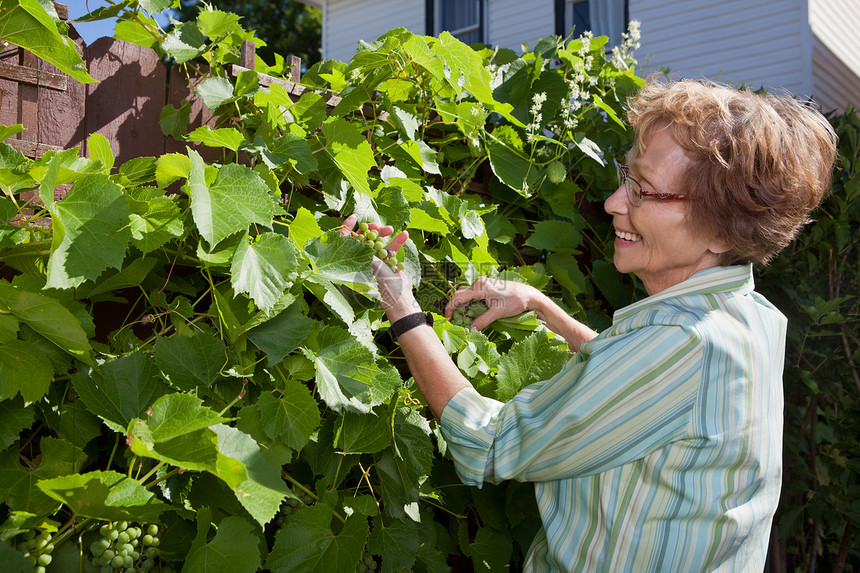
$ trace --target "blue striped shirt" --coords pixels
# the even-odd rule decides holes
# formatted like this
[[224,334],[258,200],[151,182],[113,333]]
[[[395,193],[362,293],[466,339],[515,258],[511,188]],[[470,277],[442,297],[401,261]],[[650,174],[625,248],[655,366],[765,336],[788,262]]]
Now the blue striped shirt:
[[782,380],[786,318],[753,289],[752,266],[708,268],[677,285],[615,312],[612,326],[585,344],[554,378],[528,386],[506,405],[482,396],[470,388],[459,391],[443,410],[441,426],[462,482],[478,486],[510,479],[535,482],[535,493],[543,524],[529,551],[524,569],[537,572],[562,571],[761,571],[764,567],[771,523],[780,493],[783,407]]

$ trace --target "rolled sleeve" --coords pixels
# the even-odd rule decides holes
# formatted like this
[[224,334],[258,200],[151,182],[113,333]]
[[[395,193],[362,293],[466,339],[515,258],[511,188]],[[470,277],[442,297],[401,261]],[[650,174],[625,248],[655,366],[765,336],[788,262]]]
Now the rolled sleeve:
[[449,445],[449,449],[454,459],[457,472],[462,482],[468,485],[482,486],[490,463],[495,435],[493,430],[498,413],[505,406],[501,402],[482,396],[473,388],[469,387],[459,391],[446,405],[440,419],[442,434]]

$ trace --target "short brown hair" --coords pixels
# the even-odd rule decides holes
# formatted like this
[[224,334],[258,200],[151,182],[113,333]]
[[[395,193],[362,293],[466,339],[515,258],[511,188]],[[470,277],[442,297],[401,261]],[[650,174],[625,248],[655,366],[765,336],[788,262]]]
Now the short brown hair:
[[836,150],[836,135],[829,123],[818,111],[789,97],[755,93],[707,82],[684,80],[676,82],[649,81],[638,94],[628,100],[628,120],[635,132],[634,152],[643,151],[655,127],[668,124],[674,139],[692,161],[682,178],[681,186],[690,197],[690,222],[708,236],[725,242],[730,249],[720,255],[721,264],[766,263],[792,241],[828,189]]

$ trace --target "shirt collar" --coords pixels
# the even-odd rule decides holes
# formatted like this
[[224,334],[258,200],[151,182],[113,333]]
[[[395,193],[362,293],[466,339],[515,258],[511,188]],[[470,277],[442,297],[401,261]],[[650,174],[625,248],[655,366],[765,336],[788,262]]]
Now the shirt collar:
[[752,272],[752,264],[745,265],[712,267],[698,272],[686,280],[662,291],[618,310],[613,314],[613,320],[616,321],[640,310],[644,307],[667,299],[690,295],[731,291],[735,291],[741,294],[746,294],[753,291],[754,287]]

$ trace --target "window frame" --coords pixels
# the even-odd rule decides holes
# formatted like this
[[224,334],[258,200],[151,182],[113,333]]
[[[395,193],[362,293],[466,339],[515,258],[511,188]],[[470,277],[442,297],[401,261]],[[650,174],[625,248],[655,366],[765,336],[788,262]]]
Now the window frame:
[[458,34],[462,34],[477,31],[479,37],[478,42],[488,44],[486,19],[487,17],[487,0],[472,0],[477,4],[478,12],[477,23],[454,30],[446,30],[441,27],[443,6],[441,0],[425,0],[426,35],[437,36],[443,31],[447,31],[454,36],[459,38]]

